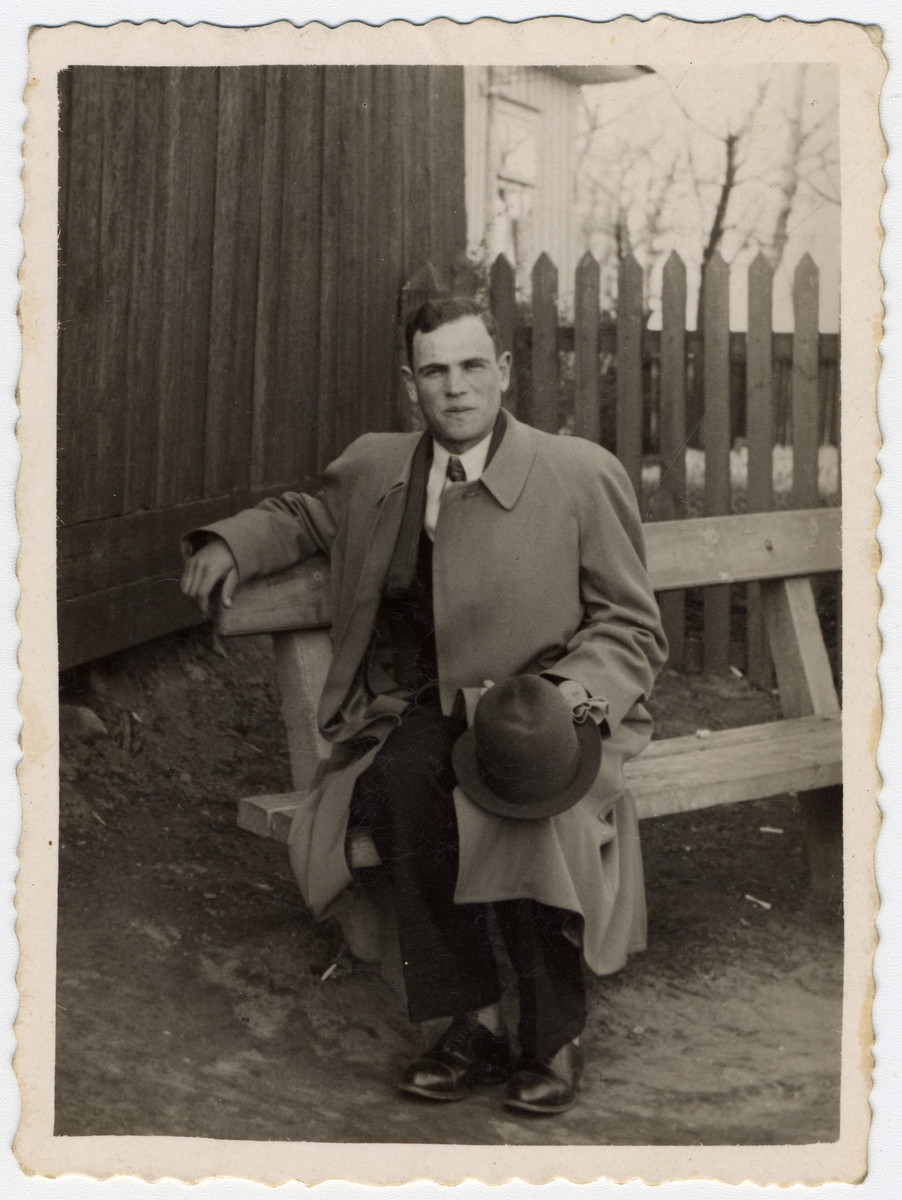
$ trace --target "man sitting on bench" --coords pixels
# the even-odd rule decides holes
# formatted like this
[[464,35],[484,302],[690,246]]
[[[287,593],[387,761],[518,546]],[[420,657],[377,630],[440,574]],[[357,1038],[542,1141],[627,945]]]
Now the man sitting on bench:
[[[452,1019],[436,1045],[410,1064],[399,1083],[403,1091],[438,1101],[463,1099],[471,1085],[507,1081],[506,1105],[533,1114],[565,1111],[576,1098],[583,1061],[578,1039],[587,1018],[583,960],[599,975],[617,970],[645,939],[645,900],[636,815],[623,783],[623,764],[648,744],[652,721],[642,704],[667,653],[656,602],[645,571],[640,518],[626,472],[607,451],[582,439],[542,434],[500,407],[510,379],[511,355],[500,350],[494,319],[468,298],[427,300],[407,322],[405,385],[428,427],[424,434],[366,434],[327,469],[317,495],[290,493],[192,534],[181,588],[207,613],[215,588],[228,606],[238,582],[276,572],[321,551],[331,556],[333,658],[318,710],[321,730],[333,746],[328,768],[295,817],[289,842],[292,864],[306,901],[317,918],[328,915],[353,879],[347,856],[348,829],[368,828],[393,887],[410,1020]],[[513,1064],[500,1013],[499,978],[489,933],[490,905],[519,983],[519,1059]]]

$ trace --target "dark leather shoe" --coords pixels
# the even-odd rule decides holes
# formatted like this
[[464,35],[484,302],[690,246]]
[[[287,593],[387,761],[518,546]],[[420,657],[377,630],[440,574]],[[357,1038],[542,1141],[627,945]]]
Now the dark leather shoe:
[[541,1062],[525,1059],[521,1059],[508,1084],[507,1094],[504,1103],[508,1107],[536,1114],[552,1114],[564,1112],[574,1104],[578,1092],[584,1064],[584,1053],[579,1046],[572,1042],[566,1044],[556,1054]]
[[451,1101],[465,1098],[472,1084],[495,1084],[503,1082],[510,1074],[510,1054],[506,1039],[495,1035],[473,1017],[457,1017],[431,1049],[408,1066],[399,1085],[401,1091],[434,1100]]

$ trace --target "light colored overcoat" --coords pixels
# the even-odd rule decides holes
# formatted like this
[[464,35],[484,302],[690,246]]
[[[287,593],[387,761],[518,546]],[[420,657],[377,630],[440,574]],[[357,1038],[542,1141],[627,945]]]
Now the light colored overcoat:
[[[433,599],[442,708],[449,713],[458,695],[521,672],[544,672],[577,681],[608,705],[602,763],[594,788],[577,805],[556,817],[531,822],[486,814],[455,789],[461,849],[456,901],[463,903],[530,897],[575,913],[587,963],[600,974],[620,968],[628,952],[644,946],[646,910],[635,807],[624,791],[623,762],[645,748],[652,726],[643,702],[667,653],[656,603],[645,571],[640,517],[627,475],[614,456],[586,440],[543,434],[507,415],[506,433],[480,481],[451,485],[442,497],[433,550]],[[320,494],[288,494],[206,528],[229,543],[242,580],[276,572],[320,550],[330,554],[333,610],[333,658],[319,709],[320,724],[334,751],[325,775],[300,808],[291,830],[290,855],[303,895],[317,917],[333,912],[352,879],[344,853],[348,811],[354,785],[406,707],[389,678],[375,631],[382,587],[403,512],[413,453],[421,434],[368,434],[357,440],[327,470]]]

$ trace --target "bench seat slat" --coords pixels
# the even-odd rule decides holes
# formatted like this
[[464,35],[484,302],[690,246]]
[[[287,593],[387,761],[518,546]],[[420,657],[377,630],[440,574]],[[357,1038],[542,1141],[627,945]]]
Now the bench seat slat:
[[[642,756],[625,765],[627,784],[636,804],[640,820],[713,806],[771,797],[790,791],[805,791],[842,783],[840,717],[811,717],[714,732],[704,738],[693,736],[655,741]],[[297,792],[246,798],[240,801],[238,826],[254,833],[286,843],[293,813],[301,801]]]
[[807,791],[842,783],[840,717],[806,717],[711,733],[707,738],[694,737],[669,739],[656,743],[625,767],[628,786],[635,799],[640,819],[778,795],[791,791]]
[[239,827],[258,836],[272,838],[283,843],[287,843],[290,824],[293,816],[302,799],[301,794],[297,792],[284,792],[286,793],[260,795],[242,798],[239,802],[237,822]]

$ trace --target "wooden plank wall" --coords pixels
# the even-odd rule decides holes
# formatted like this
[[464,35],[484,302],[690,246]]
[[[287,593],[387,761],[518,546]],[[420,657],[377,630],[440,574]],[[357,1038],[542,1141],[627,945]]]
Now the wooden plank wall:
[[397,305],[402,282],[427,258],[448,269],[465,248],[463,177],[463,85],[461,68],[279,66],[227,68],[73,68],[60,74],[59,603],[60,666],[70,666],[194,622],[196,615],[178,594],[179,533],[260,497],[309,480],[355,435],[397,426]]

